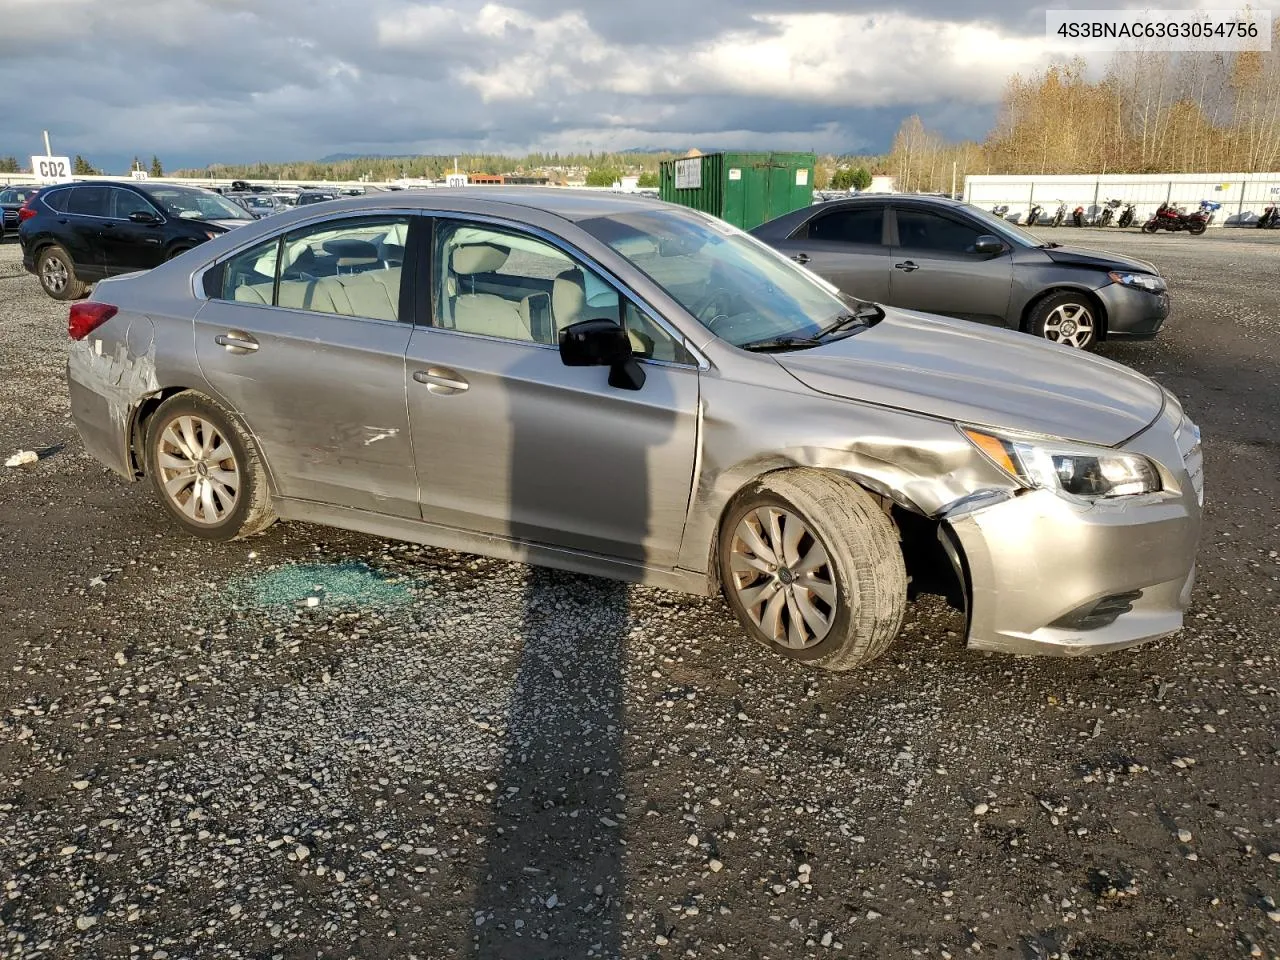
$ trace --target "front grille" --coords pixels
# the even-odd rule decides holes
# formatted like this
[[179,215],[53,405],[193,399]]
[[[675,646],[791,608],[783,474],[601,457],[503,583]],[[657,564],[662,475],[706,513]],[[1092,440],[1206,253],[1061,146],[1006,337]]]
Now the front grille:
[[13,229],[18,227],[20,222],[18,211],[6,209],[3,212],[3,220],[5,229]]
[[1199,504],[1203,506],[1203,491],[1204,477],[1200,430],[1190,419],[1184,419],[1177,431],[1176,438],[1185,468],[1191,480]]

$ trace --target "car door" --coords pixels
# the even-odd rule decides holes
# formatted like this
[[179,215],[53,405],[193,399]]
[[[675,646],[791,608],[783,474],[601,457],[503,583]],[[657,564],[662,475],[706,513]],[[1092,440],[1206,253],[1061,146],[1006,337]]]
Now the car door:
[[[692,357],[654,316],[564,244],[514,227],[442,218],[436,221],[431,268],[431,303],[415,327],[408,351],[409,408],[425,521],[667,569],[676,564],[690,493],[697,439],[699,370]],[[558,352],[558,332],[576,321],[606,317],[623,324],[641,355],[646,382],[637,391],[610,386],[607,367],[565,367]]]
[[1002,252],[994,254],[977,254],[973,247],[979,236],[992,235],[983,225],[956,211],[930,209],[922,205],[894,204],[893,211],[895,229],[888,302],[894,306],[966,319],[990,324],[1005,325],[1011,293],[1013,271],[1011,247],[1006,243]]
[[[149,269],[161,264],[164,254],[164,219],[151,203],[139,194],[119,187],[109,188],[108,217],[103,224],[101,243],[106,273],[110,275]],[[128,218],[135,212],[145,212],[158,218],[154,223],[135,223]]]
[[418,220],[406,215],[358,215],[336,217],[301,227],[235,254],[203,274],[207,301],[197,314],[194,331],[196,354],[210,388],[241,415],[258,442],[280,496],[417,519],[419,515],[418,492],[405,399],[404,357],[411,331],[412,283],[401,266],[391,266],[380,256],[384,242],[403,249]]
[[76,185],[71,191],[65,212],[60,213],[57,219],[59,226],[56,236],[66,248],[72,259],[80,279],[97,278],[104,276],[105,260],[102,245],[103,225],[107,218],[110,188],[102,185]]
[[855,205],[841,205],[829,210],[822,210],[804,224],[789,238],[773,243],[775,247],[851,296],[875,302],[885,302],[889,296],[891,251],[884,238],[884,202],[861,202]]

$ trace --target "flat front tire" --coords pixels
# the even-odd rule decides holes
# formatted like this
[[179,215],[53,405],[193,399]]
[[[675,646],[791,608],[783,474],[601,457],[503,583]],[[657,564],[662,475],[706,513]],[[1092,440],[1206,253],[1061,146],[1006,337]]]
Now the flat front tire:
[[895,526],[873,497],[845,476],[797,468],[766,475],[736,499],[726,513],[718,541],[719,570],[725,598],[750,637],[787,658],[834,671],[850,670],[882,655],[899,633],[906,604],[907,577]]
[[225,407],[213,399],[194,393],[181,393],[162,403],[147,423],[145,446],[146,470],[163,507],[187,532],[209,540],[226,541],[247,537],[264,529],[275,521],[265,469],[252,438]]

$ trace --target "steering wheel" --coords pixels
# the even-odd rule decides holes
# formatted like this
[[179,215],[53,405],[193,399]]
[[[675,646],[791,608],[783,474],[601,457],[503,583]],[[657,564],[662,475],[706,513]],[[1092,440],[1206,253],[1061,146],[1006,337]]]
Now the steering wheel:
[[709,291],[690,311],[698,322],[705,326],[709,330],[714,331],[716,324],[728,316],[724,309],[731,294],[726,288],[717,287]]

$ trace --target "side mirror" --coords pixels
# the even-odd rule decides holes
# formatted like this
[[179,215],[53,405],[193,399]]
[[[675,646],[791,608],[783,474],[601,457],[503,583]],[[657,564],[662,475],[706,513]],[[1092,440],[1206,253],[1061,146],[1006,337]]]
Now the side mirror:
[[639,390],[645,382],[645,372],[635,360],[630,340],[621,326],[613,320],[600,318],[580,321],[561,330],[559,336],[559,348],[562,361],[566,366],[606,366],[610,367],[609,386],[621,389]]
[[986,256],[999,254],[1003,252],[1005,248],[1004,244],[998,237],[991,235],[980,235],[975,241],[972,249],[974,253]]
[[129,214],[128,218],[131,222],[143,224],[151,224],[159,222],[159,217],[153,212],[141,210],[137,210]]

